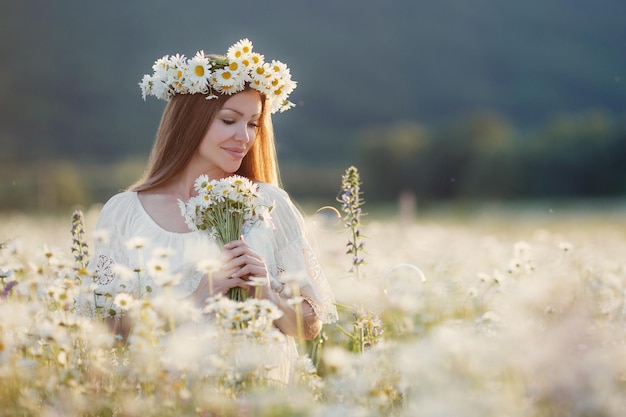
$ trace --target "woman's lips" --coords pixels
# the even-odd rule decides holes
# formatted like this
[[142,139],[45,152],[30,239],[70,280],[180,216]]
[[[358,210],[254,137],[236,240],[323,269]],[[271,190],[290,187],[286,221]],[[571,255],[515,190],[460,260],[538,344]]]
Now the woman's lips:
[[245,155],[245,149],[243,148],[239,148],[223,147],[222,149],[231,156],[236,159],[242,159]]

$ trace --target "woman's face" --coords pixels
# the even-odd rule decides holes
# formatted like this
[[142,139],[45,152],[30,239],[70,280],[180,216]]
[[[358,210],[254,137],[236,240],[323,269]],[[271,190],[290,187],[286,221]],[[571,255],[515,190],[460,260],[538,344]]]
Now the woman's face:
[[202,171],[214,179],[224,177],[236,172],[239,168],[245,155],[252,146],[255,140],[262,113],[262,105],[260,93],[255,90],[246,90],[233,95],[227,100],[219,111],[208,129],[191,162],[201,164]]

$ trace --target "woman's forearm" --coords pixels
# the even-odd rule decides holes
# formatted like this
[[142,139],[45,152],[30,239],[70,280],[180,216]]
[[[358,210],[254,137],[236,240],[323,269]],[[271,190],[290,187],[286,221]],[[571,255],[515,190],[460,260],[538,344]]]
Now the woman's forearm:
[[115,317],[109,317],[105,319],[109,329],[115,336],[118,339],[122,342],[126,342],[130,331],[130,321],[128,317],[124,316],[119,316]]
[[318,335],[321,330],[322,324],[311,306],[306,300],[294,306],[286,299],[273,292],[273,296],[268,298],[273,302],[283,311],[283,315],[273,323],[284,333],[290,336],[297,337],[302,337],[308,340],[312,340]]

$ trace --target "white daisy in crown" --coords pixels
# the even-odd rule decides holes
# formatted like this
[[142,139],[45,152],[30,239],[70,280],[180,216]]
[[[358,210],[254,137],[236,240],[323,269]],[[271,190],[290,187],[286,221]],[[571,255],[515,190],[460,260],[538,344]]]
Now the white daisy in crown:
[[188,66],[186,64],[186,58],[182,55],[177,54],[171,57],[167,71],[167,76],[175,92],[184,94],[188,92],[188,87],[185,82],[186,80]]
[[212,66],[208,57],[204,53],[203,51],[199,51],[193,58],[189,60],[188,65],[187,75],[189,82],[189,89],[190,93],[208,93],[208,82],[211,69]]
[[147,74],[145,75],[144,75],[141,82],[140,83],[140,87],[142,91],[142,97],[145,101],[147,95],[155,95],[153,89],[154,80],[152,76],[151,76]]
[[251,77],[258,67],[264,64],[264,56],[257,53],[253,53],[248,56],[241,59],[241,62],[244,67],[248,69],[250,75]]
[[168,55],[156,60],[152,68],[154,72],[154,76],[157,77],[162,77],[166,76],[168,68],[169,68],[169,55]]
[[251,54],[253,47],[252,43],[246,38],[241,40],[230,47],[227,52],[227,57],[232,60],[237,59],[241,59]]
[[197,52],[193,58],[187,59],[183,54],[168,55],[156,60],[152,67],[153,74],[145,75],[139,83],[144,101],[149,94],[159,99],[168,100],[175,94],[205,94],[207,99],[216,97],[215,93],[228,95],[237,93],[249,87],[257,90],[265,95],[269,102],[269,107],[271,112],[283,111],[294,106],[287,98],[297,85],[292,81],[290,71],[284,63],[274,60],[269,64],[265,62],[263,55],[252,51],[253,47],[252,42],[247,39],[243,39],[230,47],[225,56],[208,56],[202,51]]
[[234,71],[227,67],[227,68],[220,69],[215,71],[213,76],[210,81],[213,88],[222,94],[230,95],[243,90],[245,85],[245,78],[241,76],[239,72]]
[[282,63],[281,61],[273,60],[270,65],[270,69],[272,73],[282,77],[286,75],[290,75],[290,72],[286,64]]

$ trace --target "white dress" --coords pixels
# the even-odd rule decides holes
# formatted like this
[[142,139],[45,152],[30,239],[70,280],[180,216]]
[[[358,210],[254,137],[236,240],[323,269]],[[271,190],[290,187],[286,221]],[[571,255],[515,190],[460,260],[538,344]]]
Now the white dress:
[[[170,272],[182,274],[182,279],[175,287],[175,296],[182,298],[189,296],[198,286],[203,274],[197,267],[198,261],[217,258],[220,250],[218,244],[205,232],[197,231],[181,233],[164,230],[146,212],[136,192],[123,192],[114,196],[103,206],[96,227],[97,231],[106,231],[107,239],[95,240],[94,253],[88,268],[95,273],[94,282],[97,286],[97,292],[115,295],[119,293],[137,293],[137,281],[120,279],[116,265],[121,265],[132,270],[139,268],[146,271],[142,266],[152,257],[155,249],[166,249],[170,251],[169,258]],[[288,277],[299,276],[300,295],[308,301],[323,324],[334,322],[337,318],[334,296],[326,279],[306,238],[303,218],[285,191],[278,187],[265,183],[258,183],[258,191],[265,204],[273,205],[271,227],[261,224],[254,224],[247,228],[244,235],[247,243],[265,260],[268,269],[271,286],[275,289],[281,288]],[[94,302],[82,296],[76,306],[78,314],[95,316]],[[159,285],[148,275],[143,275],[141,288],[151,287],[150,297],[160,293]],[[127,244],[132,239],[141,239],[140,249],[128,249]],[[289,349],[282,354],[291,355],[295,349],[294,339],[287,336]],[[287,371],[283,369],[281,379],[286,379]]]

